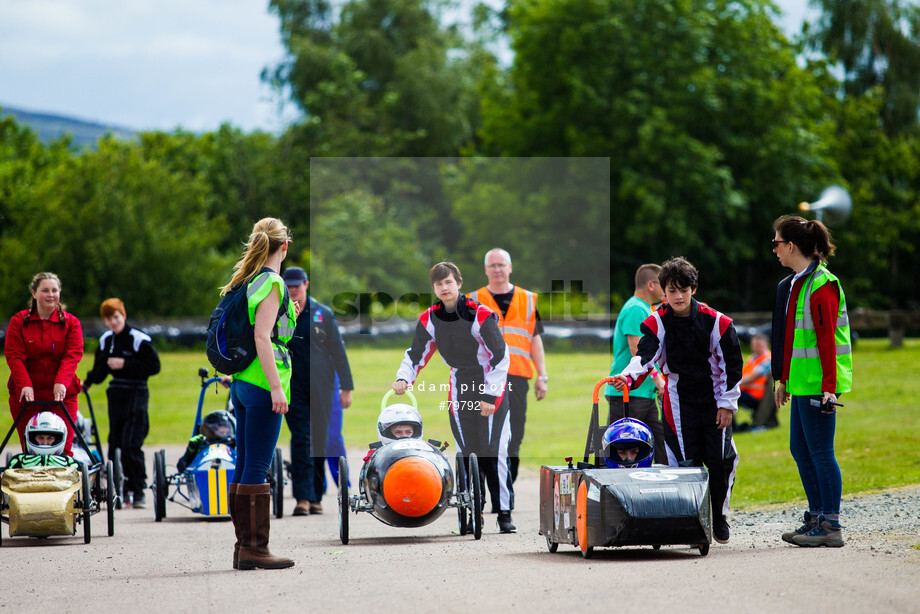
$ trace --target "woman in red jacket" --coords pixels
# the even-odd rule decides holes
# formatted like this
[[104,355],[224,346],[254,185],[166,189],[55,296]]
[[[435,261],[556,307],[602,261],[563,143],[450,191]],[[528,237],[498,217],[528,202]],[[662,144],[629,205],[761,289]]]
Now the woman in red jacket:
[[[83,338],[81,324],[75,316],[66,312],[60,302],[61,283],[54,273],[43,272],[36,275],[30,285],[32,297],[31,307],[14,315],[8,326],[5,339],[5,354],[10,370],[8,385],[11,414],[15,419],[27,401],[62,401],[72,420],[76,420],[81,383],[76,374],[77,367],[83,355]],[[25,450],[24,430],[29,418],[44,409],[39,406],[26,409],[26,416],[19,421],[18,428],[21,444]],[[69,428],[64,453],[70,456],[74,433]]]

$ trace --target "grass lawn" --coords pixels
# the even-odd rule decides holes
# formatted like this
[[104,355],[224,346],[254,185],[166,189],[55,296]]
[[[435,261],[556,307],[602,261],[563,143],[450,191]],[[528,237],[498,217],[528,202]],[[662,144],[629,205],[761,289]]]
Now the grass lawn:
[[[902,349],[890,350],[885,339],[862,339],[856,346],[854,356],[854,391],[841,398],[846,407],[840,409],[836,441],[837,455],[843,475],[845,495],[885,488],[920,483],[920,409],[916,401],[920,387],[920,340],[910,338]],[[547,362],[551,380],[547,399],[538,403],[529,397],[526,437],[522,448],[523,464],[535,469],[544,463],[562,464],[564,456],[582,457],[594,383],[608,372],[610,359],[606,352],[548,353]],[[742,433],[735,436],[740,458],[732,500],[735,508],[796,501],[804,498],[796,468],[788,450],[788,405],[780,410],[781,428],[757,433]],[[203,352],[172,352],[161,354],[162,372],[150,380],[151,397],[149,445],[185,443],[190,435],[200,391],[197,369],[208,365]],[[359,447],[376,440],[375,422],[383,395],[388,390],[404,350],[365,348],[351,348],[349,355],[357,387],[353,406],[345,412],[344,436],[348,447]],[[417,386],[424,384],[426,390],[416,394],[428,438],[453,440],[446,413],[438,407],[447,395],[439,387],[447,381],[447,368],[437,355],[422,372]],[[104,384],[90,390],[102,436],[108,432]],[[224,407],[226,390],[212,386],[205,397],[204,412]],[[8,411],[0,409],[0,432],[4,436],[12,422]],[[86,357],[77,373],[83,375],[89,370],[93,356]],[[0,362],[0,379],[8,380],[8,368],[5,361]],[[6,406],[8,394],[5,386],[0,389],[0,401]],[[282,446],[290,442],[286,426],[281,435]],[[601,398],[602,416],[606,413],[606,402]],[[86,410],[85,398],[81,396],[81,409]]]

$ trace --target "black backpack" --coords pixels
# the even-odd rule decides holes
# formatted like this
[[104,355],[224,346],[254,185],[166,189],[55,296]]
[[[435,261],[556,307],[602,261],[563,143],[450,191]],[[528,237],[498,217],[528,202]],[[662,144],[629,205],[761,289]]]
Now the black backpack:
[[[231,289],[221,300],[211,315],[207,332],[206,351],[209,361],[217,372],[227,375],[232,375],[240,372],[247,368],[257,356],[254,335],[254,326],[250,323],[248,311],[247,283],[241,283]],[[287,312],[289,297],[286,291],[279,310],[279,316]],[[277,331],[273,331],[273,339],[277,341]]]

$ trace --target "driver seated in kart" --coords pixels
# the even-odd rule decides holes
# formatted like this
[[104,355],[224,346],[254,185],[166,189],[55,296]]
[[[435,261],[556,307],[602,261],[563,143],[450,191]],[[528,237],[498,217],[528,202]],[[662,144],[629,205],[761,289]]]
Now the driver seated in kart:
[[[377,422],[377,430],[380,443],[385,445],[401,439],[407,438],[422,439],[423,427],[422,419],[419,413],[413,406],[406,404],[393,404],[382,409]],[[373,447],[363,459],[365,463],[379,447]]]
[[624,468],[651,467],[654,454],[654,441],[652,433],[648,426],[638,420],[630,418],[623,418],[612,423],[606,430],[603,436],[603,450],[607,467],[612,468]]
[[199,426],[198,433],[190,439],[185,453],[177,463],[177,468],[180,472],[185,470],[189,465],[202,450],[215,443],[222,443],[235,447],[235,440],[236,422],[234,416],[225,410],[217,410],[208,414]]
[[73,447],[74,457],[66,456],[64,450],[68,431],[63,419],[53,412],[45,411],[37,414],[30,419],[25,429],[26,451],[11,458],[9,468],[14,469],[24,469],[48,467],[59,467],[78,466],[76,455],[78,447]]

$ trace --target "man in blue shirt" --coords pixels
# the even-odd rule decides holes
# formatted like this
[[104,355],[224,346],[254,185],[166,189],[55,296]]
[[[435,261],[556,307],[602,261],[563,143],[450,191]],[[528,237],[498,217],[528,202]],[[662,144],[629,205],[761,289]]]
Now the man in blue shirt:
[[331,415],[336,373],[341,381],[340,397],[343,408],[348,408],[352,401],[353,381],[344,345],[335,319],[330,309],[307,295],[309,281],[306,272],[301,267],[288,267],[282,275],[292,299],[301,306],[293,338],[288,344],[292,355],[291,405],[286,417],[291,434],[291,460],[290,471],[294,497],[298,501],[292,515],[322,514],[322,499],[327,436]]

